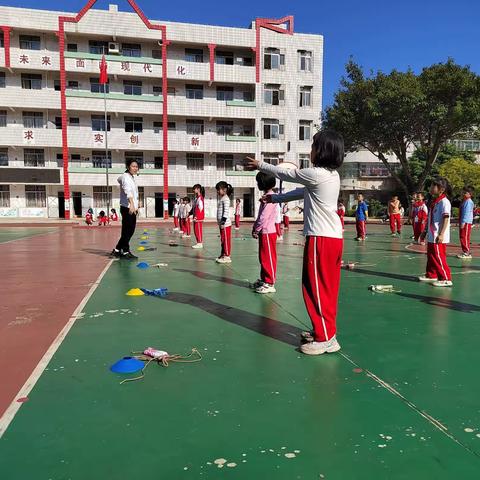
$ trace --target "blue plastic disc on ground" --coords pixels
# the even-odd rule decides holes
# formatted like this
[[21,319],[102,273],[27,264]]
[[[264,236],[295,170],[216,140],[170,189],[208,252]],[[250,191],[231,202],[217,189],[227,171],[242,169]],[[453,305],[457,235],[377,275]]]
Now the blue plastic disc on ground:
[[138,244],[143,245],[148,245],[148,242],[146,241],[142,241]]
[[132,357],[123,357],[122,359],[113,364],[110,368],[111,372],[125,374],[134,373],[140,371],[144,366],[143,362]]
[[141,262],[137,264],[137,267],[141,269],[145,269],[149,268],[149,264],[145,262]]

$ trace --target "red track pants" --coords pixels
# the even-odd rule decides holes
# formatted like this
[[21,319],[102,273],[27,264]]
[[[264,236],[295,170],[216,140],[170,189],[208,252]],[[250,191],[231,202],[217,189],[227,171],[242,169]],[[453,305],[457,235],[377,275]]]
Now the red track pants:
[[203,243],[203,221],[195,221],[194,224],[194,232],[196,239],[197,242],[199,243]]
[[357,238],[360,238],[365,239],[366,235],[366,221],[362,221],[358,220],[357,219],[356,224]]
[[413,223],[413,227],[414,237],[415,241],[418,241],[425,227],[425,224],[421,222],[415,222]]
[[434,243],[428,242],[427,249],[427,257],[426,278],[436,278],[439,280],[451,280],[451,274],[450,269],[447,263],[446,250],[448,244],[442,243]]
[[390,217],[390,226],[391,232],[392,234],[396,232],[400,233],[402,228],[402,224],[401,215],[399,214],[391,214]]
[[278,237],[282,236],[281,227],[281,223],[275,223],[276,233]]
[[277,254],[276,249],[277,237],[276,233],[265,234],[259,233],[259,260],[261,267],[260,277],[262,281],[271,285],[274,285],[276,280],[277,260]]
[[178,216],[174,216],[173,218],[174,222],[174,228],[178,228],[179,226],[179,221]]
[[191,224],[189,216],[188,218],[184,219],[184,231],[185,235],[190,236],[191,234]]
[[463,228],[462,229],[460,224],[459,233],[461,246],[464,253],[469,254],[470,252],[470,243],[472,224],[466,223],[465,223]]
[[289,227],[289,225],[290,221],[289,216],[285,216],[284,214],[283,219],[285,229],[288,229]]
[[221,257],[227,256],[228,258],[231,254],[231,226],[227,226],[222,229],[221,227],[220,229],[221,245]]
[[338,297],[340,283],[341,265],[343,246],[343,239],[315,236],[307,236],[305,241],[302,280],[302,288],[305,305],[313,326],[315,340],[319,342],[330,340],[336,333],[336,321]]
[[239,228],[240,226],[240,215],[235,215],[235,228]]

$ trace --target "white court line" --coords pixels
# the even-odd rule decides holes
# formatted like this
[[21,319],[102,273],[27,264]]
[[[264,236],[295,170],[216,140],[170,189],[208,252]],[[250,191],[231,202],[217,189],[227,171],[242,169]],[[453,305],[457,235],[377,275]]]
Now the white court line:
[[[26,240],[30,239],[47,235],[50,235],[58,232],[58,229],[53,230],[48,232],[35,234],[10,240],[4,241],[5,242],[0,242],[0,246],[14,242],[17,242],[22,240]],[[29,227],[24,227],[27,228]],[[35,228],[37,227],[32,227]]]
[[92,285],[83,299],[79,304],[66,324],[57,336],[43,356],[25,383],[19,391],[3,415],[0,420],[0,438],[1,438],[14,418],[22,403],[17,402],[17,398],[27,397],[37,382],[53,356],[56,352],[72,327],[88,301],[95,291],[104,276],[114,260],[112,258],[107,264],[96,280]]

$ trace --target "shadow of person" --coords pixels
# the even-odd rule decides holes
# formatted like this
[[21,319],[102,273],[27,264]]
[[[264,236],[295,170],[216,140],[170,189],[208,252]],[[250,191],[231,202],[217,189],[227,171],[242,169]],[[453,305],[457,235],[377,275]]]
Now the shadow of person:
[[439,307],[450,309],[455,311],[467,313],[471,313],[480,312],[480,306],[475,305],[443,298],[433,297],[407,293],[397,292],[396,295],[406,298],[415,299],[423,303],[434,306]]
[[173,271],[181,273],[188,273],[193,275],[200,279],[205,280],[210,280],[219,282],[223,284],[225,283],[236,286],[244,288],[250,288],[249,282],[235,279],[224,276],[219,276],[208,273],[207,272],[191,270],[186,269],[174,268]]

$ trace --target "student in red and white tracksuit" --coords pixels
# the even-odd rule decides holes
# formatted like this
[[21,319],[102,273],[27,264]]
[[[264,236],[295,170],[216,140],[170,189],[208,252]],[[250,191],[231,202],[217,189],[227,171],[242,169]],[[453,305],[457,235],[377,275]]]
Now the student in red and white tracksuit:
[[[252,232],[253,238],[258,238],[259,242],[259,260],[261,268],[260,278],[252,285],[256,292],[260,294],[275,293],[275,285],[277,265],[277,254],[276,249],[277,237],[277,233],[275,224],[277,212],[277,206],[272,203],[261,202],[257,218],[253,225]],[[274,195],[273,189],[275,186],[276,180],[274,176],[259,171],[256,177],[258,188],[266,195]]]
[[179,225],[179,213],[180,207],[179,200],[176,199],[175,201],[174,199],[173,212],[174,227],[173,231],[178,231],[180,230]]
[[393,196],[388,205],[388,212],[389,216],[390,228],[392,236],[400,235],[402,227],[402,218],[400,208],[401,207],[400,202],[397,196]]
[[427,263],[425,276],[419,277],[419,281],[432,283],[436,287],[452,287],[450,267],[448,266],[446,253],[447,245],[450,241],[450,230],[451,202],[446,198],[446,193],[448,186],[446,179],[439,177],[433,181],[430,190],[432,196],[432,200],[429,207],[429,214],[426,232],[422,233],[422,238],[427,237]]
[[116,208],[112,208],[111,210],[110,219],[113,223],[114,222],[118,221],[118,215],[115,209]]
[[197,243],[191,247],[197,249],[203,249],[203,224],[205,217],[204,198],[205,194],[205,190],[200,184],[196,184],[193,188],[196,197],[194,201],[193,210],[194,233]]
[[416,196],[417,200],[413,207],[413,219],[412,219],[414,234],[414,240],[420,243],[424,243],[420,238],[426,227],[428,218],[428,208],[424,201],[424,197],[423,193],[418,192]]
[[216,187],[218,200],[217,207],[217,221],[220,229],[221,247],[221,254],[216,260],[217,263],[226,264],[231,262],[231,233],[232,223],[230,217],[230,198],[233,193],[233,187],[225,181],[221,181],[216,184]]
[[236,200],[234,219],[235,219],[235,230],[239,230],[240,226],[241,210],[241,201],[238,197]]
[[289,214],[290,209],[289,208],[288,203],[284,203],[282,210],[283,216],[284,229],[287,230],[289,229],[290,213]]
[[344,230],[344,219],[346,211],[346,209],[344,205],[340,200],[337,205],[337,213],[341,221],[342,226],[342,230]]
[[89,226],[93,225],[93,209],[91,208],[89,208],[86,214],[85,219],[86,224]]
[[299,183],[305,186],[284,194],[264,196],[264,200],[276,203],[304,199],[304,230],[305,240],[302,281],[302,290],[306,308],[313,325],[313,341],[300,346],[302,353],[313,355],[336,352],[341,349],[336,339],[336,322],[343,244],[343,236],[341,222],[336,210],[340,187],[340,179],[337,169],[342,165],[344,157],[344,145],[342,137],[334,131],[319,131],[313,138],[311,157],[313,167],[302,169],[288,170],[254,159],[248,159],[247,168],[258,169],[262,172],[273,175],[283,181]]
[[184,217],[185,203],[184,198],[180,198],[179,201],[179,209],[178,213],[179,221],[179,234],[183,236],[185,229],[184,221]]
[[184,197],[184,204],[182,212],[183,228],[183,233],[182,238],[190,238],[191,236],[191,229],[190,216],[191,208],[190,198],[188,197]]

